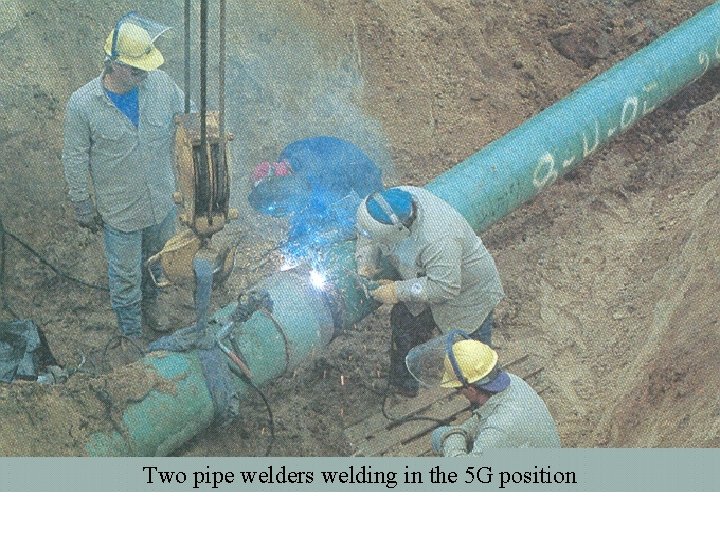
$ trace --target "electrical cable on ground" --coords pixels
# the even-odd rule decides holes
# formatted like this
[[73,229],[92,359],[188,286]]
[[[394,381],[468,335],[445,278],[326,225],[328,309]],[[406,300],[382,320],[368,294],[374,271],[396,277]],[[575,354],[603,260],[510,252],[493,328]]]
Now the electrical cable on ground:
[[[274,417],[269,401],[264,393],[252,380],[250,376],[241,370],[237,370],[237,366],[230,360],[228,364],[233,372],[245,382],[259,394],[265,405],[268,415],[268,420],[270,435],[270,440],[266,450],[265,457],[269,456],[275,440]],[[231,339],[231,347],[235,354],[241,356],[237,350],[234,343]],[[263,309],[267,316],[268,310]],[[234,365],[236,369],[232,369]]]
[[[109,291],[109,287],[89,283],[74,277],[59,269],[51,263],[28,244],[6,229],[2,229],[2,234],[3,238],[6,235],[15,241],[37,258],[40,262],[48,267],[61,277],[90,288],[102,291]],[[5,245],[3,241],[2,248],[3,266],[4,264]],[[0,267],[0,270],[4,271],[4,267]]]

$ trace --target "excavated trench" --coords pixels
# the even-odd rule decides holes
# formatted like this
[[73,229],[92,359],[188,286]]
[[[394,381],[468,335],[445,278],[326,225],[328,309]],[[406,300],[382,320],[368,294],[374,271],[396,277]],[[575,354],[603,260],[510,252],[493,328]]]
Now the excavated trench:
[[[717,161],[720,75],[714,70],[533,200],[482,235],[496,259],[508,295],[496,312],[494,339],[502,359],[509,361],[528,355],[543,366],[544,394],[566,446],[718,446],[720,434],[717,362],[720,351],[718,320],[720,242],[715,231],[720,171]],[[230,20],[229,128],[236,133],[233,157],[239,206],[242,210],[243,174],[257,161],[275,156],[286,142],[315,133],[329,133],[356,140],[384,167],[386,184],[423,184],[709,4],[701,1],[464,2],[436,0],[406,2],[317,1],[303,3],[247,2]],[[30,244],[52,264],[87,282],[104,284],[104,259],[99,239],[75,227],[65,197],[60,162],[63,109],[69,93],[99,72],[99,48],[112,20],[131,7],[179,27],[180,2],[106,5],[100,2],[31,1],[3,3],[0,43],[7,52],[0,61],[6,76],[0,84],[0,211],[5,227]],[[89,433],[113,428],[126,405],[169,383],[139,374],[132,352],[105,348],[115,329],[106,294],[65,280],[13,241],[8,241],[4,292],[15,314],[40,323],[58,360],[73,367],[85,358],[84,371],[62,386],[48,387],[25,383],[0,386],[0,455],[78,455]],[[264,388],[275,416],[273,455],[350,455],[344,428],[380,411],[387,360],[388,312],[382,309],[339,337],[316,359]],[[244,401],[239,419],[184,445],[180,455],[264,455],[269,442],[268,417],[260,398]],[[224,304],[275,267],[262,254],[282,233],[282,226],[246,212],[234,231],[243,238],[241,259],[231,281],[216,294],[216,305]],[[191,321],[190,292],[177,286],[165,296],[179,325]],[[178,30],[165,41],[168,72],[181,82],[181,35]]]

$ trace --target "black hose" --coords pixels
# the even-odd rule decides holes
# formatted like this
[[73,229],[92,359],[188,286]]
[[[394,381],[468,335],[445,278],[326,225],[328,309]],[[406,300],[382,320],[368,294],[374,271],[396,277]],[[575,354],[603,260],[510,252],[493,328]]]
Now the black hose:
[[[232,373],[239,377],[259,394],[265,405],[268,415],[268,419],[270,434],[270,441],[265,453],[265,457],[269,456],[275,440],[274,417],[269,401],[261,389],[253,382],[249,376],[240,369],[232,360],[228,360],[228,365]],[[238,351],[233,340],[230,340],[231,346],[235,354],[242,358],[242,355]]]
[[391,422],[390,427],[411,421],[431,421],[438,424],[438,426],[447,425],[447,422],[441,419],[420,415],[413,413],[399,417],[391,417],[386,411],[386,403],[387,399],[392,392],[393,391],[388,388],[383,398],[381,410],[384,417]]

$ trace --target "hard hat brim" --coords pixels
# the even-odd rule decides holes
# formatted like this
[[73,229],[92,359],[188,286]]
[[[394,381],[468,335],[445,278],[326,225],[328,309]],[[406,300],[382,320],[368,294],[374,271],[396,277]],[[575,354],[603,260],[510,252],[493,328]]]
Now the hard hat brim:
[[164,62],[164,57],[157,48],[153,46],[149,52],[141,57],[135,58],[119,54],[114,60],[123,64],[149,72],[158,69]]
[[477,386],[477,388],[493,393],[497,393],[502,391],[506,389],[510,384],[511,380],[507,372],[501,371],[497,377],[491,381],[483,385]]
[[[147,71],[153,71],[159,68],[164,62],[164,58],[160,51],[152,44],[149,51],[141,56],[137,57],[132,57],[121,53],[116,55],[112,60],[133,67]],[[105,41],[104,52],[109,58],[112,53],[111,49],[112,45],[112,32]]]
[[[498,376],[491,381],[482,385],[477,386],[473,383],[469,383],[470,386],[476,386],[476,388],[493,393],[497,393],[506,389],[510,385],[511,380],[507,372],[503,370],[498,375]],[[443,388],[460,388],[464,385],[460,381],[453,377],[452,379],[443,381],[440,385]]]

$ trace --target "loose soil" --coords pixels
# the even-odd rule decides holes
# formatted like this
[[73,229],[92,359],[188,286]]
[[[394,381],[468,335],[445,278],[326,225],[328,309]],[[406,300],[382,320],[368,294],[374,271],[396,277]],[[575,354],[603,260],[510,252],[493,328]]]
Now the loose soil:
[[[714,447],[720,445],[719,340],[720,248],[716,224],[719,208],[720,171],[716,150],[720,141],[720,73],[714,70],[481,236],[499,266],[507,296],[497,308],[493,339],[502,361],[528,355],[543,365],[543,396],[556,420],[564,447]],[[237,137],[232,144],[236,202],[242,216],[229,232],[243,239],[238,267],[229,281],[215,293],[216,306],[227,303],[275,267],[266,253],[283,234],[283,224],[253,214],[244,203],[246,173],[258,160],[274,158],[285,144],[299,137],[324,133],[350,138],[362,146],[384,167],[386,185],[424,184],[708,5],[707,1],[416,0],[312,0],[292,3],[243,1],[242,13],[231,6],[228,24],[228,125]],[[61,162],[63,110],[70,93],[101,70],[101,45],[113,21],[129,8],[170,23],[177,29],[162,39],[169,74],[182,82],[182,2],[114,2],[67,0],[6,0],[0,8],[0,69],[0,215],[5,226],[55,266],[84,281],[105,286],[105,265],[100,238],[76,227],[66,198]],[[65,386],[49,388],[25,383],[0,386],[0,455],[77,454],[82,432],[113,426],[124,403],[140,398],[161,382],[135,379],[134,351],[106,347],[116,328],[107,293],[68,281],[9,238],[4,291],[10,307],[2,318],[32,318],[44,329],[57,360],[66,366],[84,366]],[[350,455],[344,428],[380,411],[388,361],[388,309],[381,308],[300,368],[264,388],[276,421],[272,456]],[[260,398],[244,401],[239,419],[224,428],[211,430],[179,449],[179,455],[265,455],[269,442],[267,414]],[[192,321],[191,292],[177,284],[165,296],[178,326]]]

